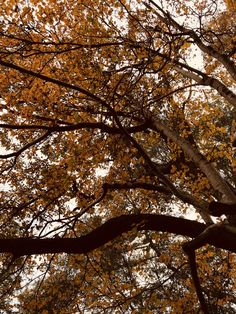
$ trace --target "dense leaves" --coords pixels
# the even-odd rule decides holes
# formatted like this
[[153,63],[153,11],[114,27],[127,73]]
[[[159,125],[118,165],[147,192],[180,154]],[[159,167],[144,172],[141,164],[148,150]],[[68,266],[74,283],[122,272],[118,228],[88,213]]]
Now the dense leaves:
[[[235,89],[236,69],[235,60],[236,46],[235,1],[189,1],[113,0],[15,1],[7,0],[0,6],[0,109],[0,161],[1,215],[0,248],[1,256],[0,311],[6,313],[195,313],[201,309],[206,313],[234,313],[236,304],[235,285],[235,245],[236,232],[234,206],[236,202],[235,185],[235,156],[232,144],[234,138],[236,100]],[[192,249],[197,249],[196,258],[200,288],[195,278],[193,285],[190,269],[194,278]],[[230,213],[220,206],[230,202]],[[215,224],[226,220],[221,214],[229,214],[228,223]],[[192,239],[184,248],[189,255],[189,261],[181,246]]]

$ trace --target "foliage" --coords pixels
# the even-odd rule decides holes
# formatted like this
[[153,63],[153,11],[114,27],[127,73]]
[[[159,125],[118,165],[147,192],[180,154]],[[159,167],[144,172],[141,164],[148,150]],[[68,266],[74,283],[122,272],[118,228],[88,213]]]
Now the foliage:
[[[224,220],[221,216],[213,219],[207,205],[214,200],[226,203],[236,203],[235,184],[235,163],[232,143],[235,126],[236,95],[235,90],[236,69],[235,62],[236,44],[235,13],[233,1],[202,1],[100,0],[73,0],[15,1],[7,0],[0,6],[0,62],[1,70],[0,129],[1,150],[0,161],[1,213],[0,249],[1,257],[0,312],[5,313],[151,313],[196,313],[201,310],[211,313],[234,313],[236,300],[235,289],[235,215],[229,216],[230,228],[219,227],[222,234],[202,240],[202,233],[208,226]],[[189,262],[182,250],[182,245],[191,238],[196,240],[198,273],[208,310],[199,304],[189,269]]]

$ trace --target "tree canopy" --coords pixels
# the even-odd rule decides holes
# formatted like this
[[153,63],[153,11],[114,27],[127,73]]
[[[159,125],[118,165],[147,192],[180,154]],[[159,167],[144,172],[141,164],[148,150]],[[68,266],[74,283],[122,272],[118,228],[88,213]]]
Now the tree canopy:
[[17,0],[6,0],[0,7],[0,191],[1,222],[0,241],[0,313],[202,313],[235,313],[236,301],[236,270],[235,266],[236,238],[236,154],[233,142],[236,129],[236,64],[236,6],[234,1],[138,0]]

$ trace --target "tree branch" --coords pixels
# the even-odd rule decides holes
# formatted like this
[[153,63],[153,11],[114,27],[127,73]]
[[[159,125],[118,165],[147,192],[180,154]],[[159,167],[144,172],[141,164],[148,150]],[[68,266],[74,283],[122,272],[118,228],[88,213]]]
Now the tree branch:
[[[201,51],[209,55],[219,61],[225,68],[234,80],[236,80],[236,66],[234,62],[225,54],[220,53],[212,47],[209,45],[204,44],[203,42],[193,29],[191,29],[187,28],[182,25],[181,25],[175,20],[157,4],[154,1],[150,0],[148,1],[156,8],[162,12],[163,16],[161,15],[156,11],[155,12],[158,17],[165,23],[169,25],[170,24],[172,24],[177,30],[181,31],[180,35],[189,36],[193,39],[194,43],[199,47]],[[154,9],[148,5],[149,4],[144,3],[145,6],[152,9]]]
[[104,101],[100,98],[87,90],[77,85],[72,84],[53,78],[50,77],[34,71],[26,69],[22,67],[12,63],[4,61],[0,58],[0,65],[13,69],[20,72],[21,73],[31,76],[36,77],[44,81],[52,83],[62,87],[69,88],[69,89],[77,91],[87,96],[93,100],[98,101],[96,102],[103,104],[106,108],[107,106],[107,105],[105,101]]
[[110,190],[124,189],[128,190],[131,189],[140,189],[151,190],[159,192],[167,195],[171,195],[170,190],[165,188],[164,186],[158,186],[156,185],[143,182],[132,182],[130,183],[105,183],[104,182],[103,187]]
[[[175,70],[180,73],[184,76],[194,80],[196,82],[201,85],[208,86],[212,87],[214,89],[231,104],[236,108],[236,96],[227,86],[222,83],[217,79],[209,76],[202,72],[201,76],[193,72],[186,70],[181,67],[185,68],[187,67],[182,64],[181,63],[182,67],[179,66],[178,65],[174,66]],[[176,62],[176,64],[181,64],[178,62]]]
[[225,215],[235,215],[236,213],[236,203],[230,204],[228,204],[220,202],[212,201],[209,205],[209,213],[213,216],[220,217],[218,216]]
[[36,139],[29,143],[28,143],[17,151],[12,153],[1,155],[0,154],[0,159],[5,159],[13,157],[17,158],[19,155],[29,148],[33,146],[47,138],[52,132],[50,131],[48,131],[40,137]]
[[[159,232],[167,232],[189,237],[196,238],[206,230],[209,230],[205,224],[190,220],[162,215],[152,214],[139,214],[137,215],[124,215],[110,219],[102,225],[86,235],[78,238],[64,238],[59,239],[55,238],[39,239],[24,238],[6,239],[0,239],[0,253],[11,253],[17,257],[25,255],[40,254],[68,253],[69,254],[85,254],[105,244],[126,232],[131,231],[134,227],[138,230],[147,230]],[[206,242],[220,248],[222,248],[236,253],[236,232],[223,225],[213,229],[217,232],[212,232],[212,236],[203,239],[190,242],[193,248],[196,249],[206,243]]]
[[62,253],[85,254],[105,244],[119,236],[123,233],[131,230],[136,227],[139,230],[147,230],[168,232],[191,237],[195,237],[205,230],[206,225],[201,223],[181,218],[177,218],[168,216],[152,214],[140,214],[138,215],[124,215],[110,219],[105,223],[86,235],[78,238],[69,238],[59,239],[55,238],[39,239],[22,238],[10,239],[0,239],[0,253],[9,252],[16,256],[30,255],[35,254]]
[[[71,125],[62,126],[56,125],[51,126],[43,125],[31,124],[33,125],[27,124],[18,125],[10,124],[0,124],[0,128],[8,129],[25,130],[47,130],[51,132],[60,132],[73,131],[81,129],[99,129],[107,133],[112,134],[120,134],[122,133],[119,128],[109,126],[102,122],[82,122],[77,124]],[[139,125],[126,128],[127,133],[134,133],[143,131],[148,128],[148,123],[146,122],[144,123]]]
[[152,118],[153,124],[157,130],[162,132],[170,139],[181,147],[186,155],[190,157],[193,161],[201,170],[206,176],[213,187],[213,188],[221,193],[226,196],[229,201],[236,202],[236,196],[225,181],[212,165],[208,162],[202,154],[185,139],[181,137],[156,118],[154,117]]
[[185,252],[188,256],[191,273],[191,274],[196,292],[201,306],[201,308],[204,314],[209,314],[208,307],[205,300],[202,289],[200,283],[199,276],[198,276],[196,260],[195,251],[189,250],[190,251],[185,250]]
[[210,313],[203,294],[198,275],[197,268],[195,253],[195,250],[208,243],[213,239],[218,236],[222,234],[222,237],[224,232],[224,231],[228,229],[228,231],[233,233],[234,235],[235,229],[232,230],[227,228],[227,224],[223,223],[217,223],[219,224],[215,224],[208,227],[200,234],[194,239],[184,244],[183,247],[184,252],[186,253],[189,259],[189,262],[193,281],[197,295],[203,311],[206,314]]

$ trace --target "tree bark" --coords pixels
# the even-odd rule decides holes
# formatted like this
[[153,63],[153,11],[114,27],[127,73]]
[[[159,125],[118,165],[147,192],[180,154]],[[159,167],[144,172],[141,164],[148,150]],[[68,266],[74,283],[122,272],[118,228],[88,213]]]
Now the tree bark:
[[157,119],[153,117],[153,124],[157,130],[162,132],[170,139],[181,147],[186,155],[192,159],[196,166],[198,166],[201,170],[206,176],[214,189],[220,192],[228,202],[236,203],[236,196],[222,177],[212,164],[207,160],[205,158],[196,148],[191,145],[188,141],[181,137]]

